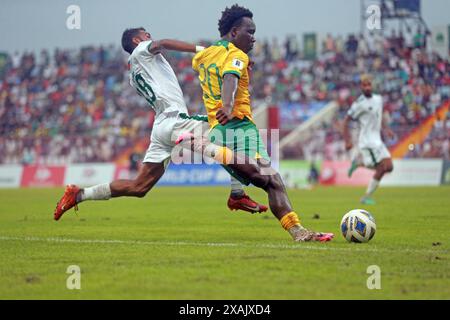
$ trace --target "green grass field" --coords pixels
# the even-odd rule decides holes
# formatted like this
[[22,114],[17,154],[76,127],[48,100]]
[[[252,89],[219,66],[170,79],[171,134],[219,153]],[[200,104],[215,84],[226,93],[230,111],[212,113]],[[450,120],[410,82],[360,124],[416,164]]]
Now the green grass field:
[[[225,205],[228,194],[228,188],[183,188],[161,187],[153,190],[143,199],[122,198],[101,202],[81,203],[78,216],[71,211],[58,222],[53,221],[52,212],[63,189],[38,189],[0,190],[0,299],[450,299],[450,188],[380,188],[375,195],[378,205],[366,207],[376,218],[378,230],[373,240],[367,244],[348,244],[340,234],[339,225],[341,218],[348,210],[361,207],[357,201],[364,188],[320,188],[312,190],[289,190],[294,206],[300,214],[304,225],[317,230],[337,233],[335,241],[325,244],[317,243],[295,244],[270,213],[258,215],[228,211]],[[67,269],[70,265],[78,265],[81,270],[81,290],[66,289]],[[366,283],[369,275],[366,270],[372,264],[381,268],[381,290],[368,290]],[[252,189],[248,192],[256,199],[265,202],[265,196],[260,190]],[[319,214],[320,219],[313,219],[314,214]]]

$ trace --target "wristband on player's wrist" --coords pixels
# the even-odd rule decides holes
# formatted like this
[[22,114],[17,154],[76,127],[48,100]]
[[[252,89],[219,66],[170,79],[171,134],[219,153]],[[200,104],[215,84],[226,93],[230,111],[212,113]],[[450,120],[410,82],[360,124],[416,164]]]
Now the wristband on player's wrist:
[[196,52],[197,52],[201,51],[205,49],[205,47],[197,45],[196,46]]

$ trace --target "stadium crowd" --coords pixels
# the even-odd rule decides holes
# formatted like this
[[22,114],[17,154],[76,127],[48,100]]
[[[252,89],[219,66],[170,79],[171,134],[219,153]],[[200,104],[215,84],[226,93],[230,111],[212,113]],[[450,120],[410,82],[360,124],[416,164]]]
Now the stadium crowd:
[[[329,35],[324,40],[321,54],[313,61],[302,59],[301,53],[295,50],[293,55],[287,48],[295,47],[287,41],[284,52],[284,59],[279,60],[280,54],[276,50],[267,56],[267,50],[262,49],[261,61],[276,61],[272,64],[260,63],[264,68],[259,74],[255,72],[254,79],[262,79],[264,92],[257,91],[256,98],[274,99],[276,104],[280,101],[287,101],[304,103],[311,101],[336,101],[340,107],[331,123],[324,123],[307,139],[283,149],[284,157],[312,160],[333,160],[348,159],[342,136],[342,121],[352,103],[361,93],[359,87],[359,76],[369,70],[373,77],[376,91],[383,96],[386,121],[396,134],[395,139],[386,142],[390,146],[397,142],[429,116],[450,97],[450,65],[448,60],[443,59],[436,54],[428,52],[425,48],[424,37],[416,34],[409,42],[401,35],[393,33],[389,38],[376,35],[369,37],[361,37],[350,36],[344,41],[341,37],[334,38]],[[436,154],[441,157],[449,158],[449,152],[445,148]],[[443,139],[450,139],[449,131]],[[429,156],[423,153],[416,156]]]
[[33,53],[15,54],[11,56],[2,76],[0,95],[0,163],[30,163],[39,162],[55,164],[61,163],[94,162],[110,161],[141,136],[148,135],[149,116],[144,107],[145,102],[137,96],[127,82],[126,61],[121,49],[100,47],[94,48],[89,47],[77,51],[69,50],[56,50],[52,58],[46,50],[36,57]]
[[[84,47],[79,50],[56,50],[52,55],[46,50],[37,55],[27,52],[10,54],[0,72],[0,163],[27,164],[38,162],[50,164],[112,161],[142,137],[148,137],[151,129],[152,117],[144,99],[138,96],[128,83],[127,58],[120,47]],[[337,101],[340,108],[331,124],[322,124],[310,139],[284,149],[284,156],[290,158],[304,158],[308,160],[346,158],[341,132],[341,122],[347,109],[360,93],[358,83],[360,74],[370,70],[374,78],[375,88],[383,95],[390,125],[397,134],[397,140],[434,112],[450,95],[450,62],[426,51],[422,36],[407,41],[400,35],[393,34],[389,37],[374,36],[364,37],[348,36],[347,38],[326,36],[315,59],[305,59],[296,36],[288,36],[281,44],[275,39],[258,42],[250,57],[253,63],[251,86],[254,107],[264,104],[279,104],[283,102],[306,104],[319,101]],[[200,87],[191,66],[190,54],[166,53],[178,77],[191,113],[204,113]],[[442,156],[449,158],[449,118],[441,121],[425,144],[414,149],[409,156]]]

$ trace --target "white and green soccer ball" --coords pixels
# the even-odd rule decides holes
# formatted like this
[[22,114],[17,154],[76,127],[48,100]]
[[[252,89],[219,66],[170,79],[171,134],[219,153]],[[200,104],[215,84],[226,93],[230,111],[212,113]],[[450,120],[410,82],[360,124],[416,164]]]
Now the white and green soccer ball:
[[376,230],[376,223],[374,218],[368,211],[361,209],[352,210],[345,214],[341,221],[340,228],[341,226],[341,231],[344,237],[348,242],[365,243],[369,241],[374,237]]

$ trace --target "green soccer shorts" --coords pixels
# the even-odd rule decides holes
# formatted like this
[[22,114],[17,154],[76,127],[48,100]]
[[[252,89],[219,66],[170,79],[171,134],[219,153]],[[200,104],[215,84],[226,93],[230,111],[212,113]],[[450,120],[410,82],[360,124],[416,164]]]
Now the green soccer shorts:
[[[209,140],[213,143],[220,146],[226,147],[231,150],[236,154],[245,156],[251,159],[263,159],[270,163],[270,158],[257,128],[255,124],[246,118],[242,119],[234,118],[226,123],[225,125],[218,124],[209,132]],[[250,181],[240,176],[227,166],[223,166],[231,175],[245,185],[249,185]]]

